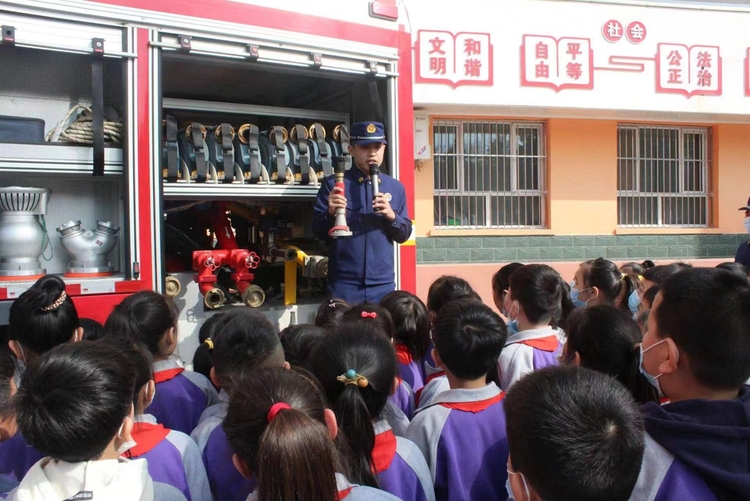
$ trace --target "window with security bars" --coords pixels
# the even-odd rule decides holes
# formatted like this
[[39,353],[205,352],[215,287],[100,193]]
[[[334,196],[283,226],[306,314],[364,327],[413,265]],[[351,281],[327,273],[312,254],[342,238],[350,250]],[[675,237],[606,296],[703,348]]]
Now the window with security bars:
[[620,125],[618,129],[618,225],[628,227],[708,227],[711,223],[710,183],[711,155],[710,128],[659,126]]
[[525,122],[438,120],[433,121],[434,146],[434,223],[437,228],[539,228],[545,225],[546,181],[546,153],[543,123]]

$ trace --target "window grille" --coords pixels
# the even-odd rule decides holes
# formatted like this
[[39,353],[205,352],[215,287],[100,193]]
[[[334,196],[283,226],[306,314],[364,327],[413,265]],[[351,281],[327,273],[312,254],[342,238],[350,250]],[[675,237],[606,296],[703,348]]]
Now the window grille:
[[545,226],[546,206],[546,153],[544,124],[533,122],[441,120],[433,121],[434,147],[434,224],[439,228],[540,228]]
[[710,183],[711,153],[710,130],[706,128],[662,126],[620,125],[618,129],[618,225],[626,227],[707,227],[711,222]]

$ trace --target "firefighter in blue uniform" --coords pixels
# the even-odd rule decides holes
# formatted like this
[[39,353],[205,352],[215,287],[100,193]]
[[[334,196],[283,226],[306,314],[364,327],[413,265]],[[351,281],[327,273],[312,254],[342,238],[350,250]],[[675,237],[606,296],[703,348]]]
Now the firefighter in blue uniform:
[[[316,236],[326,241],[329,255],[328,278],[328,292],[330,297],[342,299],[351,304],[366,302],[378,303],[385,294],[394,290],[394,243],[404,243],[412,233],[412,224],[407,212],[405,189],[399,181],[383,173],[379,175],[380,193],[373,194],[369,173],[369,164],[382,165],[386,143],[384,127],[380,122],[359,122],[351,125],[349,151],[352,156],[353,164],[344,177],[345,190],[342,194],[334,185],[334,176],[328,177],[321,185],[314,208],[313,231]],[[346,218],[353,236],[334,239],[327,235],[334,223],[335,209],[346,207]]]
[[[750,240],[741,244],[738,249],[735,257],[735,261],[744,265],[745,267],[750,268]],[[746,206],[739,208],[739,210],[745,212],[744,225],[748,233],[750,233],[750,197]]]

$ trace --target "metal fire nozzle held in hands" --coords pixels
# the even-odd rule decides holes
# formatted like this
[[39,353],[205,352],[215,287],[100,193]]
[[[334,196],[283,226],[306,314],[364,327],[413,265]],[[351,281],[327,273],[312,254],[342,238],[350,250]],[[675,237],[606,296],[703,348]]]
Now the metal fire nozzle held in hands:
[[[379,166],[372,162],[369,166],[369,171],[372,188],[372,196],[374,200],[377,195],[380,191],[379,184]],[[379,209],[375,209],[375,212],[379,212]]]
[[[333,227],[329,231],[329,236],[333,238],[346,237],[352,236],[352,233],[349,228],[346,219],[346,208],[336,208],[335,213],[335,218]],[[346,167],[343,162],[338,162],[335,168],[335,188],[339,188],[342,194],[344,194],[345,188],[344,180],[345,170]]]

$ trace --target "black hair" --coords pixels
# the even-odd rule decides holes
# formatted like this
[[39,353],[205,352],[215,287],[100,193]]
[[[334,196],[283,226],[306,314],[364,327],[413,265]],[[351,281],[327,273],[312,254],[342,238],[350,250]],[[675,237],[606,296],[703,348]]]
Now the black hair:
[[652,307],[655,298],[662,287],[658,284],[652,286],[643,294],[642,301],[648,304],[650,309]]
[[132,401],[137,414],[138,401],[141,389],[150,381],[154,379],[153,372],[153,359],[147,348],[140,343],[121,336],[108,335],[103,338],[103,341],[113,346],[120,352],[125,355],[135,370],[135,377]]
[[329,328],[333,328],[340,320],[345,311],[349,309],[350,306],[343,300],[339,299],[329,299],[329,300],[321,304],[318,308],[314,322],[316,326]]
[[508,391],[504,401],[510,458],[514,470],[523,474],[531,487],[546,501],[571,500],[590,501],[606,499],[613,501],[628,500],[639,476],[644,450],[644,427],[640,411],[632,397],[623,386],[601,373],[573,366],[558,366],[535,371],[515,383]]
[[587,261],[582,264],[583,272],[584,284],[579,284],[580,289],[582,285],[586,288],[597,287],[600,293],[607,302],[625,311],[629,311],[628,299],[631,293],[639,288],[639,282],[631,276],[621,272],[613,262],[600,258]]
[[429,342],[429,332],[431,325],[428,311],[425,305],[417,296],[406,291],[393,291],[384,296],[379,304],[389,312],[395,325],[393,340],[395,344],[404,345],[415,360],[422,360],[427,353]]
[[308,368],[311,355],[319,344],[329,335],[329,331],[324,328],[309,324],[291,325],[282,330],[279,334],[286,361],[291,365],[295,367]]
[[673,275],[691,266],[685,263],[670,263],[672,264],[656,266],[645,271],[643,274],[644,279],[657,284],[661,284]]
[[640,263],[634,262],[629,262],[622,264],[619,268],[622,272],[627,274],[636,276],[640,275],[644,272],[646,268]]
[[[38,280],[15,300],[11,306],[9,314],[9,339],[17,341],[26,349],[25,355],[40,355],[61,344],[69,342],[80,325],[78,314],[71,298],[65,293],[66,287],[64,282],[59,277],[52,275],[45,275]],[[34,354],[28,353],[29,349]]]
[[496,369],[499,356],[507,338],[507,327],[498,314],[482,303],[471,299],[463,299],[448,303],[440,310],[435,321],[433,331],[433,339],[437,353],[445,366],[455,377],[468,380],[479,378]]
[[394,322],[389,311],[382,306],[370,303],[364,303],[350,307],[342,316],[339,326],[346,324],[373,323],[377,325],[387,336],[390,341],[394,338],[395,330]]
[[[353,482],[378,487],[378,483],[373,473],[372,451],[375,444],[375,435],[372,420],[378,418],[386,404],[397,374],[396,356],[393,346],[382,336],[370,331],[379,329],[375,324],[359,323],[352,329],[343,325],[319,345],[312,358],[311,371],[318,380],[337,417],[340,429],[351,451],[350,471]],[[366,378],[366,385],[352,384],[339,380],[339,376],[345,376],[350,369]]]
[[13,415],[13,410],[11,390],[11,382],[14,378],[16,366],[15,360],[10,351],[6,348],[0,350],[0,421],[1,421]]
[[240,374],[256,370],[274,363],[274,356],[278,355],[281,359],[279,365],[283,362],[283,349],[279,338],[271,322],[259,311],[249,308],[241,308],[224,314],[224,321],[220,327],[220,331],[214,340],[213,360],[215,373],[222,387],[231,394],[234,387],[233,383]]
[[93,319],[87,318],[80,318],[79,321],[80,325],[83,329],[83,340],[95,341],[100,339],[104,337],[104,329],[103,325],[99,322]]
[[[324,399],[315,386],[305,377],[293,371],[276,368],[265,368],[243,378],[229,404],[223,426],[229,445],[235,453],[255,473],[258,483],[256,491],[259,501],[273,501],[298,499],[308,501],[329,501],[337,498],[338,492],[335,474],[337,470],[337,452],[326,425]],[[275,416],[269,414],[273,406],[280,403],[288,405],[288,409],[278,409]]]
[[639,345],[642,340],[642,333],[635,321],[623,311],[610,305],[598,305],[579,309],[571,315],[566,329],[567,341],[566,351],[568,357],[572,357],[575,352],[579,353],[581,366],[613,376],[632,393],[637,402],[642,404],[650,401],[657,402],[659,397],[654,388],[639,371]]
[[170,305],[170,301],[163,295],[153,291],[140,291],[124,299],[121,303],[117,305],[109,316],[105,324],[105,330],[108,334],[123,335],[146,346],[153,356],[162,356],[160,343],[170,329],[177,326],[177,317],[174,308]]
[[737,262],[724,262],[716,266],[716,268],[723,269],[735,273],[740,276],[748,277],[748,268],[741,263]]
[[481,301],[481,297],[477,294],[468,282],[462,278],[450,275],[443,275],[434,281],[430,286],[428,293],[428,298],[426,306],[431,313],[436,315],[445,304],[452,301],[460,299],[472,299],[477,301]]
[[199,330],[199,345],[193,356],[193,370],[203,375],[211,382],[210,372],[214,365],[213,360],[213,345],[220,331],[219,327],[225,323],[225,318],[226,314],[214,314],[205,321],[201,326]]
[[564,319],[565,314],[573,310],[573,306],[563,280],[557,271],[549,266],[542,264],[530,264],[519,269],[510,276],[510,287],[511,299],[519,303],[529,321],[535,324],[550,323],[556,325]]
[[24,372],[21,385],[15,399],[18,426],[26,441],[42,453],[55,459],[73,463],[98,459],[116,435],[131,409],[136,376],[136,371],[132,363],[114,346],[108,343],[91,341],[82,341],[77,343],[68,343],[57,347],[44,354],[36,364],[31,366]]
[[[725,270],[713,268],[696,268],[677,273],[662,283],[660,292],[661,302],[654,312],[659,338],[671,337],[682,353],[687,355],[691,372],[698,381],[709,388],[720,389],[734,389],[740,387],[750,376],[750,283],[747,279]],[[710,309],[704,306],[710,302]]]
[[519,269],[524,266],[522,263],[515,262],[507,264],[499,269],[492,277],[492,289],[495,294],[500,296],[510,288],[510,276]]

